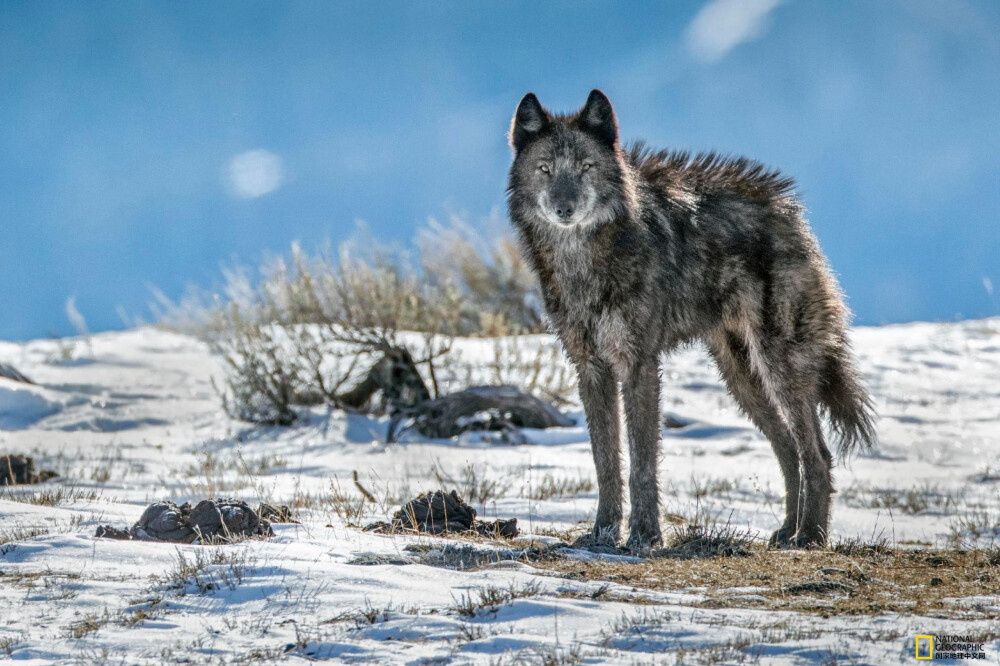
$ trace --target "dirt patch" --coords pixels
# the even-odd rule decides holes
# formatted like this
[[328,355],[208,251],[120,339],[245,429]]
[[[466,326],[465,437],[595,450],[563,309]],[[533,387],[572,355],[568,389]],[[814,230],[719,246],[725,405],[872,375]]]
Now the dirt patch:
[[475,510],[462,499],[454,489],[449,493],[440,490],[427,494],[422,494],[404,504],[394,515],[391,522],[380,521],[367,525],[364,530],[383,533],[414,532],[436,534],[474,532],[482,536],[497,538],[512,538],[518,536],[519,532],[516,519],[498,519],[494,521],[479,521]]
[[[225,498],[203,500],[193,507],[188,503],[179,506],[169,501],[156,502],[147,507],[137,523],[128,529],[121,529],[110,526],[98,526],[95,537],[128,540],[162,541],[176,543],[208,543],[231,542],[254,537],[269,537],[274,535],[270,521],[259,514],[243,501]],[[290,519],[289,508],[261,504],[261,510],[269,515]]]
[[33,458],[20,454],[0,454],[0,486],[23,485],[40,483],[59,476],[56,472],[49,470],[36,470]]
[[[805,551],[778,551],[755,544],[746,556],[679,559],[647,559],[637,562],[558,559],[545,563],[544,567],[572,579],[607,581],[642,589],[665,591],[694,589],[708,597],[697,605],[722,608],[749,607],[805,611],[826,616],[894,612],[960,619],[988,619],[996,616],[1000,600],[1000,549],[960,551],[956,550],[912,550],[881,547],[866,550],[856,547],[846,549],[850,554],[827,550]],[[964,597],[985,600],[977,603],[958,603]],[[748,594],[740,587],[753,587],[753,594]]]

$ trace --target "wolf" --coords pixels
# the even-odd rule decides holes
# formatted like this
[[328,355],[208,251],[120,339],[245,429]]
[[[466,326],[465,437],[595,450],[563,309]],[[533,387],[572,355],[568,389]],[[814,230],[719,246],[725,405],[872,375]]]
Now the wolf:
[[548,112],[532,92],[525,95],[516,110],[508,133],[513,152],[507,191],[509,214],[528,264],[537,276],[547,317],[578,374],[580,394],[587,418],[600,492],[592,541],[619,544],[623,509],[619,404],[623,402],[630,460],[628,550],[641,553],[662,542],[657,475],[660,440],[660,358],[683,343],[703,341],[738,406],[770,441],[785,482],[785,518],[769,540],[777,547],[807,547],[825,544],[829,525],[833,459],[824,437],[821,416],[829,417],[842,456],[875,443],[874,406],[856,367],[848,337],[848,311],[838,285],[806,221],[792,179],[751,159],[651,150],[642,143],[621,146],[616,115],[607,95],[595,88],[580,111],[565,116]]

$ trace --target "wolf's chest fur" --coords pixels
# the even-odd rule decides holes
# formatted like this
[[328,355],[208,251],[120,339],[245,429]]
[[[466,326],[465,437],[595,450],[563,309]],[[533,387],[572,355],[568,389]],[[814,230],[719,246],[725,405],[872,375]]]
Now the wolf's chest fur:
[[556,308],[551,314],[558,333],[572,356],[582,361],[597,356],[623,372],[634,363],[641,348],[640,320],[644,319],[641,304],[634,298],[624,298],[625,293],[635,293],[635,266],[627,266],[615,254],[615,247],[607,237],[571,230],[554,239],[549,248],[551,271],[546,288],[555,296]]

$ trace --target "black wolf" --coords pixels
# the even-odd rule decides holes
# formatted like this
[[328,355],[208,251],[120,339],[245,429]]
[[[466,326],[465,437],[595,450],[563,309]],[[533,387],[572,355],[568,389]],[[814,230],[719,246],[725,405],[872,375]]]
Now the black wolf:
[[622,389],[631,462],[628,548],[640,552],[661,541],[657,472],[660,437],[659,356],[688,341],[703,339],[735,400],[771,442],[787,487],[785,523],[771,537],[772,545],[814,546],[826,541],[829,520],[832,457],[822,435],[821,413],[831,420],[843,456],[859,445],[872,447],[875,437],[873,404],[857,373],[847,337],[848,312],[839,288],[803,216],[792,180],[749,159],[653,151],[640,144],[622,148],[612,104],[600,90],[593,90],[581,111],[571,115],[551,115],[530,92],[519,103],[509,135],[514,154],[508,185],[509,211],[527,259],[538,276],[547,314],[579,374],[581,397],[586,411],[599,483],[599,501],[593,537],[617,542],[623,513],[619,423],[619,382]]

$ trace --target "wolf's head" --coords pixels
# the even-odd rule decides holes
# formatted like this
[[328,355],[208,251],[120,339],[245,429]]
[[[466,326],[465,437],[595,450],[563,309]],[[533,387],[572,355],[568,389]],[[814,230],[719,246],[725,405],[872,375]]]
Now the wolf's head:
[[587,227],[613,220],[624,212],[633,196],[630,176],[619,147],[617,121],[611,103],[602,91],[594,89],[580,112],[570,115],[554,115],[545,110],[533,93],[526,94],[518,106],[512,122],[510,140],[514,153],[508,190],[512,215],[537,222],[546,222],[560,228]]

